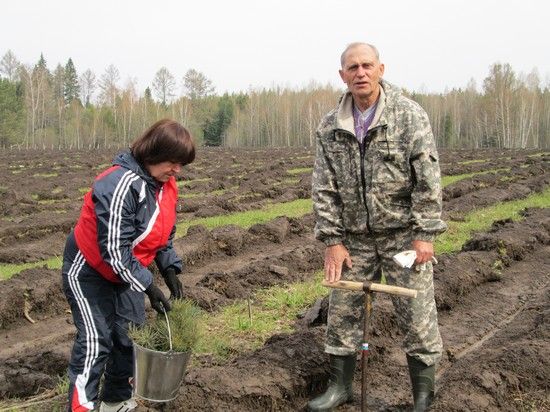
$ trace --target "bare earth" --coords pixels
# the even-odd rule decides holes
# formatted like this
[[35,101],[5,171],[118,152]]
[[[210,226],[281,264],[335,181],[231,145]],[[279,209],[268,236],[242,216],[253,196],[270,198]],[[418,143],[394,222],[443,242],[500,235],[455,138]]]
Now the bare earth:
[[[550,411],[550,209],[527,209],[522,221],[498,221],[486,232],[476,234],[460,252],[441,256],[435,270],[436,296],[445,353],[439,365],[435,411]],[[316,302],[303,319],[297,319],[295,333],[271,336],[259,351],[242,353],[223,366],[201,356],[189,370],[177,400],[164,404],[140,403],[139,411],[290,411],[303,410],[309,398],[323,391],[328,371],[323,346],[327,300]],[[186,294],[208,312],[248,295],[251,290],[310,278],[322,265],[323,246],[312,238],[313,222],[311,214],[300,218],[281,218],[245,229],[230,225],[211,230],[196,225],[174,243],[187,265],[183,279]],[[28,152],[0,151],[2,164],[0,191],[0,264],[32,262],[62,255],[65,238],[78,216],[82,195],[97,174],[108,165],[115,152]],[[74,329],[62,291],[60,271],[37,267],[0,283],[0,398],[26,400],[49,391],[66,370]],[[197,160],[183,176],[179,221],[249,210],[274,202],[284,202],[309,197],[311,180],[308,169],[291,174],[287,170],[312,167],[313,157],[308,149],[235,150],[201,149]],[[447,186],[444,190],[444,219],[460,221],[467,212],[503,201],[521,199],[547,188],[550,183],[550,154],[532,156],[536,151],[475,151],[441,152],[443,175],[485,172]],[[382,296],[376,298],[372,323],[367,397],[370,410],[405,411],[411,408],[410,383],[390,300]],[[354,386],[356,402],[340,407],[340,411],[359,410],[361,372],[358,365]],[[55,399],[35,406],[33,410],[50,410],[61,402]],[[25,318],[25,308],[35,324]]]

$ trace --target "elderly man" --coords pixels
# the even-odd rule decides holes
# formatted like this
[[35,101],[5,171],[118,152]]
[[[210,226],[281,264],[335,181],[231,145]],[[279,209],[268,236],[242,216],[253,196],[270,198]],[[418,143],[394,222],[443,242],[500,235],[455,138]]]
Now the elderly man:
[[[415,411],[425,411],[433,400],[435,364],[441,356],[442,343],[438,328],[433,283],[432,260],[434,256],[433,243],[435,236],[445,231],[446,225],[441,219],[441,184],[437,150],[427,115],[419,105],[404,96],[399,89],[382,79],[384,67],[374,46],[364,43],[352,43],[342,52],[340,76],[348,88],[336,108],[325,116],[317,130],[316,157],[312,185],[312,195],[316,220],[315,236],[325,243],[325,279],[330,282],[342,279],[354,281],[379,280],[383,274],[388,284],[417,289],[417,299],[392,297],[398,322],[405,336],[404,343],[412,384]],[[334,289],[330,296],[325,350],[330,356],[330,379],[327,391],[307,404],[312,411],[329,410],[352,399],[352,384],[357,352],[362,338],[363,295]],[[411,269],[401,268],[392,261],[394,254],[411,249],[416,252],[415,266]]]

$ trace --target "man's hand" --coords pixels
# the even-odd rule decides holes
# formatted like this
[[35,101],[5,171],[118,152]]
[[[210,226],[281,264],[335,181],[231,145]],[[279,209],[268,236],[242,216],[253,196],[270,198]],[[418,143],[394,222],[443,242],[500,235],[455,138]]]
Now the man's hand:
[[325,259],[324,266],[325,276],[325,280],[332,283],[340,280],[342,271],[342,266],[345,262],[346,267],[350,269],[352,268],[352,262],[349,254],[345,246],[341,244],[329,246],[325,249]]
[[420,240],[413,240],[412,246],[416,253],[416,257],[415,264],[419,265],[428,262],[432,261],[434,254],[433,244],[434,243]]
[[171,308],[167,298],[166,298],[161,290],[152,283],[145,291],[151,303],[152,308],[160,314],[163,314],[165,310],[167,312],[171,310]]
[[171,293],[170,299],[183,299],[183,290],[181,281],[179,280],[175,270],[173,267],[168,267],[170,268],[166,269],[162,275],[165,281],[165,282]]

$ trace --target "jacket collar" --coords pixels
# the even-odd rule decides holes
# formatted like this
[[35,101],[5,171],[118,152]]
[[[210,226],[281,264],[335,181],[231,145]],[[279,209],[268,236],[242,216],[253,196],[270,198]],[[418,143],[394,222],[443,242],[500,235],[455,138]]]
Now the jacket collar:
[[[395,87],[386,81],[382,80],[380,82],[380,93],[376,110],[374,117],[369,129],[379,125],[387,125],[386,113],[385,109],[392,105],[395,94],[398,92]],[[336,116],[335,129],[345,130],[355,136],[354,126],[353,109],[353,97],[348,90],[342,97],[338,106]]]
[[140,163],[138,163],[129,150],[127,150],[118,154],[113,161],[113,165],[118,165],[134,172],[149,184],[155,186],[162,186],[162,184],[157,182]]

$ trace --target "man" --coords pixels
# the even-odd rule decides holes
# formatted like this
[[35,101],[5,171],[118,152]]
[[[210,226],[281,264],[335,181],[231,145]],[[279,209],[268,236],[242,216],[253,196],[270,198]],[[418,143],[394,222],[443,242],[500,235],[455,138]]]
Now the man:
[[[342,279],[362,282],[367,279],[377,281],[384,275],[388,284],[417,289],[417,299],[392,297],[399,325],[405,335],[404,344],[412,383],[415,412],[427,409],[433,399],[435,365],[441,355],[442,344],[438,329],[433,287],[432,259],[434,255],[433,242],[435,236],[445,231],[446,225],[441,219],[441,186],[437,151],[427,115],[419,105],[407,98],[394,86],[382,79],[384,67],[374,46],[363,43],[352,43],[342,52],[340,76],[349,87],[336,108],[326,115],[317,131],[317,151],[312,184],[312,195],[316,220],[315,236],[326,244],[324,269],[326,281],[333,282]],[[363,295],[334,288],[330,296],[325,350],[330,356],[330,379],[327,391],[307,404],[311,411],[328,410],[351,400],[356,354],[362,339]],[[416,255],[416,268],[402,269],[391,260],[394,254],[414,248]]]

